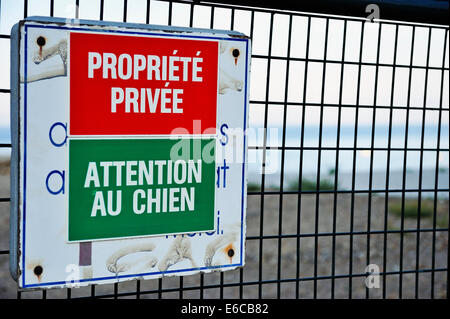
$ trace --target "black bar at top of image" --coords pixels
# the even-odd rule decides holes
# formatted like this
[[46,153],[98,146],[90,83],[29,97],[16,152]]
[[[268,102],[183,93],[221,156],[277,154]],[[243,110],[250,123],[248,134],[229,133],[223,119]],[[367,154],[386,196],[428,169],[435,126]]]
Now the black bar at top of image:
[[207,1],[193,1],[196,2],[205,2],[265,8],[298,11],[325,14],[352,16],[365,18],[370,14],[366,12],[366,7],[370,4],[375,4],[379,6],[380,10],[380,19],[413,22],[448,25],[449,11],[449,0],[312,0],[290,1],[256,0],[231,0],[211,1]]

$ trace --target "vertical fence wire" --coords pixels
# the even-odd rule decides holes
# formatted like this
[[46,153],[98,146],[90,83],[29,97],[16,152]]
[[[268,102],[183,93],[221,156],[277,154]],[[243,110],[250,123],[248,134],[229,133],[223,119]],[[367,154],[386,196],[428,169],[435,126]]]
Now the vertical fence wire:
[[[376,109],[375,107],[372,113],[371,134],[371,140],[370,145],[371,149],[370,153],[369,176],[369,181],[368,183],[369,195],[372,190],[373,176],[374,152],[373,150],[375,141],[375,135],[376,113]],[[370,263],[370,234],[371,224],[372,202],[372,196],[368,196],[367,213],[367,234],[366,241],[367,239],[366,256],[366,264],[369,265]],[[378,67],[380,56],[381,30],[381,24],[378,24],[377,48],[376,61],[377,65],[375,69],[374,98],[374,105],[377,105],[377,92],[379,73],[379,65]],[[370,294],[370,289],[366,286],[366,298],[369,298]]]
[[[385,196],[384,221],[383,248],[383,269],[385,270],[387,267],[387,239],[388,217],[389,182],[390,178],[390,161],[391,149],[392,127],[392,122],[393,118],[392,111],[394,96],[395,74],[396,68],[394,67],[392,71],[390,99],[389,120],[388,138],[386,168],[385,187],[386,191]],[[398,27],[396,24],[395,29],[394,52],[393,63],[395,64],[397,52],[398,34]],[[382,297],[386,299],[386,271],[383,277],[383,286]],[[381,37],[381,32],[378,36]]]
[[[278,230],[278,247],[277,255],[278,253],[277,262],[277,299],[281,299],[281,283],[280,283],[282,268],[282,239],[283,209],[283,196],[282,194],[284,190],[285,161],[285,152],[281,152],[281,157],[280,184],[279,207]],[[290,66],[290,61],[288,60],[286,64],[286,73],[285,82],[284,101],[285,105],[283,107],[283,119],[282,142],[281,146],[283,150],[286,145],[286,128],[288,108],[287,106],[288,96],[288,89]],[[291,46],[292,24],[292,15],[289,15],[288,30],[287,57],[290,57],[291,53]]]
[[[399,269],[400,273],[399,278],[399,298],[402,299],[403,295],[403,261],[404,239],[404,227],[405,217],[404,210],[405,212],[406,189],[406,172],[407,158],[408,152],[406,151],[404,153],[402,180],[402,189],[403,191],[401,195],[401,213],[400,236],[400,252]],[[409,129],[409,125],[408,127],[410,113],[409,110],[411,93],[412,71],[412,64],[414,53],[415,27],[413,27],[412,30],[411,50],[409,59],[410,63],[408,77],[408,83],[406,117],[405,135],[404,144],[406,149],[408,145]]]
[[[335,295],[335,278],[334,278],[336,271],[336,241],[337,219],[337,190],[339,179],[338,180],[339,172],[339,153],[340,143],[341,123],[343,90],[340,90],[339,93],[338,104],[337,125],[336,148],[335,164],[334,169],[335,173],[334,177],[333,194],[333,202],[332,241],[331,274],[332,278],[331,283],[331,298],[334,299]],[[341,59],[340,78],[339,82],[342,87],[344,78],[344,70],[345,68],[344,63],[346,50],[347,30],[347,21],[344,19],[343,34],[342,57]]]
[[364,37],[365,23],[361,23],[362,28],[361,33],[359,47],[359,57],[357,85],[355,113],[354,138],[353,150],[352,163],[352,181],[351,192],[350,233],[349,242],[350,240],[349,251],[349,285],[348,298],[352,300],[353,280],[353,256],[354,222],[355,202],[356,168],[356,163],[358,136],[358,128],[359,108],[360,104],[361,82],[361,74],[362,66],[361,64],[363,56],[363,49]]
[[260,227],[259,254],[259,277],[258,298],[261,299],[262,297],[263,283],[263,247],[264,239],[263,241],[264,231],[264,222],[265,212],[264,208],[265,200],[265,190],[267,151],[266,152],[267,142],[268,112],[269,91],[268,89],[270,82],[271,61],[272,43],[271,39],[273,34],[273,13],[270,13],[268,53],[266,75],[266,85],[265,83],[266,90],[265,94],[264,115],[264,128],[263,139],[262,152],[261,185],[260,210]]
[[[441,142],[441,136],[442,114],[443,101],[444,87],[444,75],[445,60],[448,42],[448,30],[445,30],[444,39],[443,53],[441,77],[440,86],[440,93],[438,117],[437,145],[436,159],[435,166],[436,167],[434,179],[435,181],[434,187],[433,212],[433,222],[432,245],[432,259],[431,270],[432,268],[431,277],[431,298],[433,299],[435,295],[434,293],[435,278],[436,248],[436,242],[437,210],[437,202],[439,183],[439,178],[438,171],[440,154]],[[448,279],[448,273],[447,275],[447,281]],[[448,263],[447,266],[448,269]]]
[[[299,168],[298,185],[299,189],[297,201],[297,234],[301,234],[301,219],[302,189],[303,163],[304,154],[303,150],[305,131],[304,127],[305,127],[306,99],[306,94],[308,70],[309,63],[308,65],[309,50],[311,35],[311,17],[307,17],[306,45],[305,54],[305,59],[304,70],[302,100],[302,110],[300,142],[301,147],[299,154]],[[300,236],[298,236],[296,246],[296,253],[297,257],[296,262],[296,278],[300,278],[301,268],[301,247]],[[299,297],[300,291],[300,281],[296,281],[296,299],[300,298]]]

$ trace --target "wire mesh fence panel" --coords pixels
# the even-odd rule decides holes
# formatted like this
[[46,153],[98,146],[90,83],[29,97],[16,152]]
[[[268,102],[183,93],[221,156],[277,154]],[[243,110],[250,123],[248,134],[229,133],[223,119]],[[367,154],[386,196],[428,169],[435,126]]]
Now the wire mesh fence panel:
[[[370,22],[364,19],[197,1],[51,1],[43,3],[2,1],[0,31],[0,54],[1,60],[0,95],[0,297],[37,298],[401,298],[447,298],[449,225],[449,41],[448,26],[388,21]],[[252,38],[249,127],[246,265],[234,271],[85,287],[19,292],[9,274],[9,159],[11,148],[9,128],[9,35],[11,26],[19,20],[33,15],[234,30],[242,32]]]

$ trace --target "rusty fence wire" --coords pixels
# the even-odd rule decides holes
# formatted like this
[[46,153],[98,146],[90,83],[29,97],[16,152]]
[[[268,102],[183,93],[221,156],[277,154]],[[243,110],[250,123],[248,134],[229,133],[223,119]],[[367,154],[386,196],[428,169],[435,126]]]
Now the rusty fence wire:
[[[9,174],[6,167],[0,167],[0,255],[0,298],[90,298],[437,298],[448,298],[449,190],[449,27],[445,26],[389,21],[369,22],[365,19],[262,8],[240,5],[195,1],[65,1],[51,0],[37,5],[26,0],[10,9],[2,2],[0,30],[1,65],[0,92],[0,115],[9,114],[9,30],[12,23],[31,15],[40,15],[235,30],[243,32],[252,38],[252,55],[249,124],[258,134],[249,141],[249,158],[255,159],[249,166],[246,253],[246,267],[229,272],[146,280],[81,288],[18,292],[8,272]],[[8,157],[11,147],[10,140],[0,137],[0,160]]]

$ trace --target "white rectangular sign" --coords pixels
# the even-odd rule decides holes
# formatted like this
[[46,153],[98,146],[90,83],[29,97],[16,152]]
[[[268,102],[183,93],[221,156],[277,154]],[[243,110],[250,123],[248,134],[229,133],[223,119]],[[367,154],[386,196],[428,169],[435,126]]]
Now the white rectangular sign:
[[136,278],[145,279],[234,269],[244,265],[247,178],[246,174],[249,74],[251,51],[249,38],[238,32],[182,28],[50,18],[31,17],[14,25],[11,37],[11,93],[12,135],[10,269],[20,288],[68,287],[117,282]]

